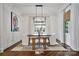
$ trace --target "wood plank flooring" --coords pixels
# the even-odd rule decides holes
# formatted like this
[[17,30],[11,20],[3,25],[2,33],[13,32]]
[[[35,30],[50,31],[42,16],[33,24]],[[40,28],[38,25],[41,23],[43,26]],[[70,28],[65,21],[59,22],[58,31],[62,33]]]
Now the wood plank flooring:
[[71,52],[65,51],[45,51],[42,53],[37,55],[36,53],[35,55],[35,51],[11,51],[12,47],[13,48],[20,43],[22,42],[20,42],[16,44],[11,47],[10,47],[3,52],[5,53],[0,53],[0,56],[79,56],[79,51],[69,51]]
[[33,51],[7,51],[1,54],[0,55],[1,56],[79,56],[79,52],[73,51],[69,52],[63,51],[44,51],[44,53],[38,55],[34,53],[36,52]]

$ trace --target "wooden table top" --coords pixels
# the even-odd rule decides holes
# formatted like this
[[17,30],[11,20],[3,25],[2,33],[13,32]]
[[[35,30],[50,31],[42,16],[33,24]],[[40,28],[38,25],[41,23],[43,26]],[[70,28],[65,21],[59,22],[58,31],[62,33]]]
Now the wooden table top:
[[35,35],[31,34],[33,35],[27,35],[28,37],[33,38],[47,38],[51,36],[52,35]]
[[29,37],[39,37],[37,36],[44,37],[48,37],[52,35],[36,35],[30,34],[32,35],[26,35]]
[[50,35],[36,35],[30,34],[32,35],[26,35],[29,36],[52,36]]

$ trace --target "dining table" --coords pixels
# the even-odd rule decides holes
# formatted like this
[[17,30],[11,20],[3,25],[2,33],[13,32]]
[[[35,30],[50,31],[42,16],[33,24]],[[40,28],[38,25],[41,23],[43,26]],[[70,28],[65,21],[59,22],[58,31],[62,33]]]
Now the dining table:
[[50,39],[49,39],[51,35],[46,35],[48,34],[44,35],[38,35],[31,34],[27,35],[28,37],[28,47],[31,43],[30,42],[32,39],[32,50],[35,50],[35,40],[36,40],[40,41],[38,43],[39,49],[41,45],[40,39],[41,40],[42,38],[43,42],[43,46],[45,50],[46,48],[46,40],[48,40],[48,45],[50,45]]

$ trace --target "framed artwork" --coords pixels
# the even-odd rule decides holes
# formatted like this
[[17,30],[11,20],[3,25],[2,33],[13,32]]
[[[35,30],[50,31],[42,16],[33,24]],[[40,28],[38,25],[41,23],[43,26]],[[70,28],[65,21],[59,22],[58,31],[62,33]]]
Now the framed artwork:
[[19,31],[18,23],[18,19],[17,15],[13,12],[11,12],[11,32],[14,32]]

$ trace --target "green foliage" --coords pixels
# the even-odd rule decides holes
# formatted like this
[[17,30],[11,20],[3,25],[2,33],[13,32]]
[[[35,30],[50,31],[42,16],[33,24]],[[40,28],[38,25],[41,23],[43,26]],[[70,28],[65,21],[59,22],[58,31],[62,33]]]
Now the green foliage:
[[65,33],[68,33],[68,22],[70,21],[65,21],[65,27],[64,25],[65,29]]

